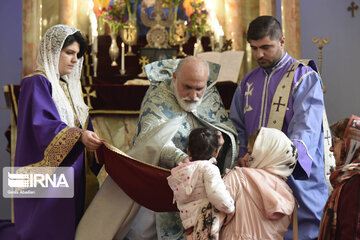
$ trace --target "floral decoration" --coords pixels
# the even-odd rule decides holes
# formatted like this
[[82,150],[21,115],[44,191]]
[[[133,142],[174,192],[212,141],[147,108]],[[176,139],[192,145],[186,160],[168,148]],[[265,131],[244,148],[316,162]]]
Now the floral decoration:
[[126,11],[126,1],[122,0],[123,1],[114,1],[114,4],[108,7],[107,11],[106,11],[102,13],[102,17],[107,24],[109,25],[111,34],[112,33],[118,33],[120,27],[121,28],[124,24],[124,23],[128,21],[128,15]]
[[134,1],[133,10],[131,10],[131,0],[126,0],[126,6],[128,15],[130,20],[135,21],[136,21],[136,11],[138,3],[138,0],[136,0]]
[[194,35],[196,36],[200,36],[204,35],[210,30],[210,26],[207,24],[208,12],[205,7],[205,2],[202,0],[194,0],[191,4],[192,7],[194,11],[193,12],[190,16],[189,22],[188,25],[188,31]]

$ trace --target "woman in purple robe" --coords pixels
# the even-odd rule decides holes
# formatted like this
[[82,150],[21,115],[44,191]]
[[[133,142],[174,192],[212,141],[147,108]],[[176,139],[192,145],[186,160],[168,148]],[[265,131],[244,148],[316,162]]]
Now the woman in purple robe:
[[102,140],[93,132],[91,122],[89,118],[88,107],[84,102],[82,95],[80,79],[83,59],[83,55],[87,47],[86,42],[79,30],[65,25],[56,25],[47,30],[40,43],[36,71],[22,80],[18,105],[18,119],[17,142],[15,158],[15,167],[74,167],[74,196],[70,198],[14,198],[15,227],[20,239],[63,239],[74,239],[76,226],[84,211],[87,189],[92,186],[87,181],[90,174],[86,150],[94,151],[102,144]]

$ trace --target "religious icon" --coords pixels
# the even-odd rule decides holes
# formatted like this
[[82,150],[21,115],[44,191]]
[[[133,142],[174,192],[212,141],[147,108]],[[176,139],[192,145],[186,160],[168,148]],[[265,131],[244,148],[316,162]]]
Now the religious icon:
[[153,48],[168,48],[168,38],[169,36],[166,27],[170,27],[173,21],[174,15],[171,10],[167,18],[165,13],[162,9],[162,1],[156,1],[155,4],[154,11],[150,14],[150,18],[145,11],[144,1],[141,6],[141,19],[144,25],[150,27],[150,29],[147,34],[146,38],[148,43],[148,47]]
[[188,40],[190,36],[189,32],[186,29],[186,21],[178,20],[176,21],[175,21],[173,25],[172,24],[169,31],[170,35],[170,44],[174,46],[175,45],[179,45],[179,51],[178,56],[186,56],[186,55],[183,51],[183,44],[185,44]]
[[138,38],[138,34],[139,30],[137,25],[136,20],[134,20],[130,19],[124,26],[121,30],[121,36],[123,40],[127,45],[128,43],[128,52],[124,55],[129,56],[134,56],[137,55],[132,52],[132,45],[136,43]]

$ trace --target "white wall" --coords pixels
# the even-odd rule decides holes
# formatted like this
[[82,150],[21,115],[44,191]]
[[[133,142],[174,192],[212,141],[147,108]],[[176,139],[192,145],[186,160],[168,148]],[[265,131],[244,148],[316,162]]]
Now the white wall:
[[[8,84],[19,84],[22,73],[22,65],[21,61],[22,53],[22,0],[13,0],[11,1],[6,1],[6,4],[1,4],[0,11],[0,74],[1,72],[0,83],[1,88],[0,97],[0,187],[2,189],[2,172],[4,166],[10,166],[10,154],[6,151],[7,141],[4,135],[4,133],[10,123],[10,110],[5,108],[6,105],[4,95],[1,87]],[[2,198],[2,191],[0,192],[0,220],[6,219],[10,219],[11,215],[10,206],[10,200]],[[1,0],[0,2],[4,3],[6,0]]]

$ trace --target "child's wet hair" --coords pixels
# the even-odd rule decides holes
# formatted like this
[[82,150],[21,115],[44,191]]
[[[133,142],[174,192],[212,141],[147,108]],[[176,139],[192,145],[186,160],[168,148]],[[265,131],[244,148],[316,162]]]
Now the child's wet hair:
[[190,153],[192,161],[197,160],[206,160],[210,159],[219,148],[220,147],[220,137],[222,137],[218,134],[218,130],[215,130],[207,128],[197,128],[192,130],[188,138],[188,149]]

